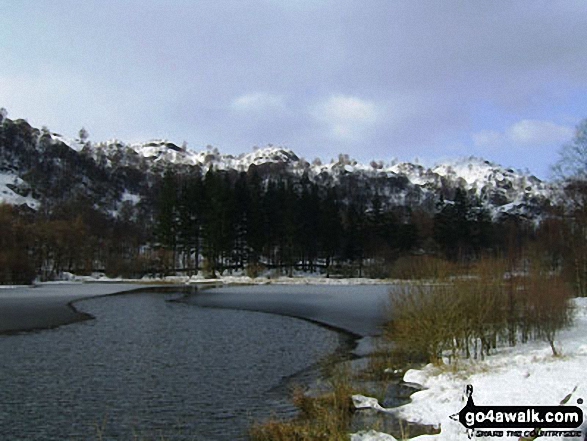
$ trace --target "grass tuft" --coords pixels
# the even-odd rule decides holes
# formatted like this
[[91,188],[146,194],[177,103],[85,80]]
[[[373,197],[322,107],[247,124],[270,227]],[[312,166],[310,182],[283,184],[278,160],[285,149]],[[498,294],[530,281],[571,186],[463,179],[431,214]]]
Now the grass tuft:
[[273,418],[265,422],[253,424],[249,434],[252,441],[339,441],[348,439],[348,432],[354,407],[351,398],[354,392],[350,374],[346,369],[339,368],[334,370],[333,374],[329,381],[329,391],[318,396],[310,396],[302,389],[298,388],[294,390],[292,399],[299,412],[293,420],[283,421]]

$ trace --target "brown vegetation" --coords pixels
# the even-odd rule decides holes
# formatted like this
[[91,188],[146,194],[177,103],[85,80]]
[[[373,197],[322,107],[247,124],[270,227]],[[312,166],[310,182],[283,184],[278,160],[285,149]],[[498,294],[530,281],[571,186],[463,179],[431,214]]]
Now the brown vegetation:
[[460,267],[456,264],[444,259],[429,255],[409,255],[398,258],[391,267],[390,277],[393,279],[410,280],[436,280],[441,279],[449,274],[456,274]]
[[293,402],[299,412],[293,420],[283,421],[273,418],[263,423],[257,423],[250,429],[250,436],[253,441],[333,441],[347,440],[353,410],[353,406],[351,397],[353,393],[352,383],[348,372],[337,368],[330,379],[330,391],[316,397],[307,395],[302,389],[295,389],[293,393]]
[[559,276],[543,270],[537,265],[521,276],[515,276],[508,272],[504,261],[492,259],[481,261],[471,267],[468,276],[452,277],[450,273],[442,274],[432,282],[417,281],[404,284],[390,294],[390,307],[393,317],[385,331],[387,337],[394,342],[396,350],[410,354],[425,354],[431,363],[441,364],[445,355],[451,360],[457,358],[482,358],[500,345],[513,345],[533,339],[543,339],[549,343],[556,356],[557,352],[554,342],[556,332],[571,322],[571,310],[568,301],[571,295],[568,285]]

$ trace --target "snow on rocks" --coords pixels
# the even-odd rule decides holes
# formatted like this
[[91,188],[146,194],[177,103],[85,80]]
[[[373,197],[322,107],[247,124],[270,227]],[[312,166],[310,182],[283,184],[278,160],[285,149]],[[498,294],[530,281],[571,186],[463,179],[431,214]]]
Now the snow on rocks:
[[[461,361],[457,369],[428,365],[421,369],[409,369],[404,376],[404,381],[419,384],[424,389],[413,394],[411,403],[395,409],[397,416],[408,421],[424,424],[440,425],[442,431],[436,435],[423,435],[412,439],[417,441],[468,440],[465,428],[459,422],[451,420],[449,416],[458,413],[464,406],[464,393],[466,385],[471,384],[474,389],[474,400],[476,405],[531,406],[557,406],[568,394],[572,393],[567,405],[578,405],[587,415],[587,378],[585,374],[587,366],[587,344],[584,339],[587,334],[587,298],[574,299],[576,309],[575,324],[570,328],[560,332],[556,344],[563,355],[554,357],[547,343],[535,342],[501,350],[482,361],[470,362]],[[380,439],[373,436],[362,435],[356,440],[371,441]],[[585,437],[587,430],[585,421],[580,429]],[[558,437],[559,440],[578,440],[574,438]],[[485,437],[482,439],[503,439],[500,437]],[[362,400],[365,405],[374,403],[368,400]]]
[[352,396],[353,405],[354,405],[356,409],[373,409],[378,411],[387,412],[392,411],[389,409],[383,408],[379,403],[377,399],[372,397],[368,397],[360,394],[356,394]]
[[191,150],[185,142],[180,146],[163,138],[142,143],[126,143],[117,139],[96,143],[85,142],[53,134],[53,140],[67,145],[72,149],[92,158],[104,167],[127,167],[153,171],[158,174],[169,165],[184,167],[198,167],[204,173],[211,169],[245,172],[252,166],[262,167],[265,173],[279,172],[299,177],[306,175],[315,182],[327,187],[345,180],[353,179],[368,186],[372,182],[379,190],[379,196],[389,205],[403,205],[422,204],[426,205],[449,187],[460,187],[479,197],[495,217],[507,213],[539,216],[541,207],[557,195],[556,186],[539,180],[528,171],[518,171],[475,157],[470,157],[444,161],[432,167],[409,163],[373,161],[369,164],[360,163],[344,154],[324,165],[319,159],[311,164],[287,147],[271,145],[238,155],[224,154],[211,146],[201,151]]
[[27,205],[29,208],[36,209],[41,205],[39,201],[30,196],[31,192],[29,185],[15,174],[11,172],[0,172],[0,204],[5,203],[11,205],[18,205],[16,206]]
[[378,432],[374,430],[368,431],[362,431],[351,435],[351,441],[397,441],[396,438],[388,434]]

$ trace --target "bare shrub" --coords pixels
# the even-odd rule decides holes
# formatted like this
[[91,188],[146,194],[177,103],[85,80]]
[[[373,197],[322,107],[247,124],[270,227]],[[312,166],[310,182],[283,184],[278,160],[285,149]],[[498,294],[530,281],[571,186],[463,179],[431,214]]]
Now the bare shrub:
[[449,277],[445,275],[432,283],[413,282],[402,284],[397,291],[390,292],[390,306],[391,320],[384,334],[394,342],[397,351],[414,354],[425,354],[430,362],[437,364],[443,363],[443,356],[448,356],[450,360],[460,357],[469,358],[483,357],[499,346],[512,345],[532,339],[543,339],[549,343],[555,356],[557,352],[554,342],[556,333],[571,322],[572,316],[569,302],[570,290],[561,277],[540,270],[539,264],[525,276],[507,277],[505,261],[494,259],[483,259],[470,268],[467,276]]
[[547,274],[538,272],[522,282],[525,295],[525,313],[524,317],[527,323],[527,327],[531,330],[533,338],[545,340],[550,346],[554,355],[559,355],[555,345],[555,338],[558,331],[567,326],[572,322],[572,310],[569,303],[571,296],[571,290],[561,277]]
[[447,284],[431,285],[419,282],[400,285],[399,292],[394,292],[391,296],[391,309],[393,313],[393,319],[385,334],[397,344],[396,350],[415,356],[426,354],[431,362],[437,364],[442,361],[442,352],[447,348],[448,336],[447,338],[448,328],[452,325],[448,319],[451,311],[455,306]]
[[245,271],[247,276],[252,278],[256,278],[260,276],[265,270],[265,266],[259,263],[251,263],[246,266]]
[[153,263],[145,256],[133,256],[128,258],[124,258],[120,256],[112,256],[107,259],[104,265],[104,271],[107,276],[113,278],[117,277],[128,278],[140,278],[149,272]]
[[427,255],[418,255],[416,256],[403,256],[396,260],[391,269],[390,274],[391,278],[407,280],[435,280],[442,279],[459,272],[457,265],[446,260]]
[[368,278],[375,279],[385,279],[389,277],[390,273],[390,265],[383,260],[377,260],[369,263],[364,266],[364,276]]

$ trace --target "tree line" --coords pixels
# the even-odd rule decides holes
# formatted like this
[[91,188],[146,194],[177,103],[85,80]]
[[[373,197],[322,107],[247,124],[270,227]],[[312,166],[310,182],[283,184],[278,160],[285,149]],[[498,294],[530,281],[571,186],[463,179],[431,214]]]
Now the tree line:
[[3,283],[27,282],[38,276],[45,281],[65,272],[81,274],[102,271],[111,276],[140,277],[144,275],[193,274],[203,271],[209,277],[225,271],[243,270],[253,277],[266,268],[288,276],[296,270],[351,276],[387,277],[392,263],[402,256],[425,252],[440,253],[451,259],[471,258],[495,247],[495,230],[498,226],[476,199],[462,190],[456,190],[454,201],[440,201],[436,212],[402,206],[388,206],[376,191],[363,193],[371,196],[350,198],[342,186],[324,186],[311,181],[306,174],[300,177],[288,175],[262,177],[253,165],[247,172],[218,171],[179,173],[170,168],[153,186],[151,199],[135,205],[125,204],[113,215],[95,207],[92,199],[80,197],[64,201],[48,200],[36,211],[4,205],[1,209],[3,275],[0,279]]
[[181,175],[170,170],[163,176],[157,200],[155,237],[158,245],[171,252],[174,267],[193,272],[201,268],[211,274],[228,269],[245,269],[254,274],[261,268],[277,269],[288,275],[295,269],[310,272],[320,270],[326,274],[348,272],[356,276],[385,276],[384,271],[396,258],[409,253],[431,251],[441,253],[452,259],[475,256],[496,246],[494,231],[497,227],[479,200],[460,189],[456,189],[454,201],[440,201],[436,212],[402,206],[387,206],[378,191],[363,191],[361,196],[350,199],[342,186],[323,186],[311,181],[307,175],[261,178],[253,165],[247,172],[221,171],[210,170],[203,176],[199,174]]
[[[296,270],[340,276],[395,277],[414,265],[409,259],[423,254],[453,261],[472,262],[484,256],[502,256],[522,268],[527,255],[539,256],[553,271],[562,271],[580,295],[587,295],[587,192],[579,153],[587,151],[587,122],[579,127],[575,141],[566,148],[575,155],[564,163],[575,165],[574,173],[567,172],[564,196],[543,211],[539,219],[520,215],[492,215],[475,193],[457,186],[445,186],[423,203],[401,177],[369,179],[350,174],[337,180],[324,181],[308,175],[306,170],[289,171],[284,168],[252,166],[245,172],[187,167],[169,167],[165,172],[140,170],[113,159],[105,166],[53,139],[47,130],[38,131],[23,121],[4,120],[0,126],[0,167],[20,166],[33,196],[41,201],[41,207],[35,211],[21,207],[0,206],[0,283],[27,283],[36,278],[50,280],[65,272],[84,274],[100,271],[110,276],[139,277],[146,275],[193,274],[217,275],[226,271],[242,271],[254,276],[266,270],[289,276]],[[391,202],[387,191],[397,195],[412,191],[407,203]],[[140,202],[122,202],[125,190],[140,195]]]
[[306,175],[300,177],[288,174],[262,176],[253,165],[247,172],[210,170],[204,174],[193,170],[186,174],[169,169],[153,184],[150,197],[137,204],[122,203],[116,213],[108,213],[96,207],[91,198],[79,197],[63,201],[46,200],[36,212],[16,207],[2,206],[2,238],[0,258],[4,259],[2,283],[29,281],[36,277],[46,280],[65,272],[84,274],[99,271],[111,276],[140,277],[145,275],[196,274],[201,271],[210,277],[226,271],[243,271],[253,276],[272,269],[276,274],[291,275],[296,270],[343,276],[391,277],[396,263],[407,256],[422,254],[439,256],[452,261],[472,261],[486,254],[511,256],[515,260],[530,248],[539,249],[557,267],[565,259],[573,259],[573,266],[581,264],[576,248],[569,247],[570,234],[577,234],[562,214],[553,209],[552,215],[538,226],[522,217],[508,216],[493,218],[477,197],[457,187],[450,199],[439,198],[434,210],[388,204],[376,189],[364,190],[351,198],[342,185],[325,186],[314,182]]

